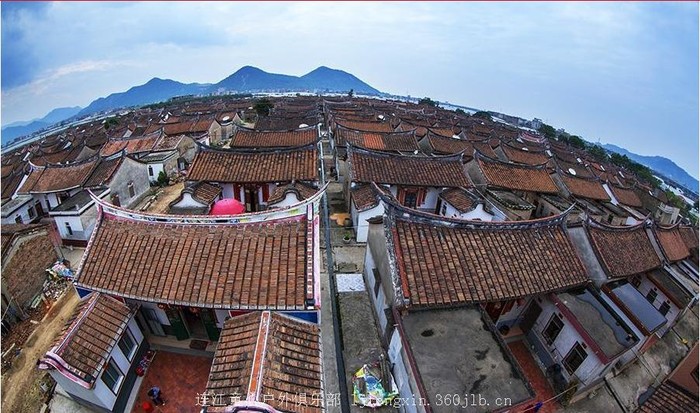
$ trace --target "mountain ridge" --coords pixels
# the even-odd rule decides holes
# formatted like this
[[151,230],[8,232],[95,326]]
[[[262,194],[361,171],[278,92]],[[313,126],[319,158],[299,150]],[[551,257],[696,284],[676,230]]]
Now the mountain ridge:
[[608,143],[601,146],[605,149],[617,153],[621,155],[625,155],[632,160],[650,168],[653,171],[684,186],[697,194],[699,190],[700,184],[698,180],[693,177],[671,160],[662,156],[649,156],[637,154],[613,144]]

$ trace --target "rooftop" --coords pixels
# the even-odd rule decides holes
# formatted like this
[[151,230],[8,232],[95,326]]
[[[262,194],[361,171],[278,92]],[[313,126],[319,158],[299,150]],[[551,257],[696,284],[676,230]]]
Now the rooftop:
[[349,175],[351,181],[356,182],[385,184],[408,185],[434,187],[468,187],[472,186],[466,175],[460,156],[432,157],[396,155],[369,151],[358,148],[351,147],[348,151]]
[[305,180],[314,181],[318,179],[318,172],[317,168],[318,156],[315,146],[310,146],[278,150],[257,151],[223,150],[202,146],[192,162],[188,176],[188,180],[216,182],[243,183],[284,182]]
[[630,315],[636,319],[647,332],[651,333],[662,327],[668,321],[634,286],[626,282],[617,282],[609,285],[610,290],[616,301],[624,306],[628,311],[628,316]]
[[100,203],[103,210],[87,248],[77,276],[79,287],[134,299],[160,303],[215,308],[269,309],[305,309],[316,304],[316,282],[313,265],[313,223],[307,219],[307,210],[318,197],[292,209],[285,209],[227,217],[178,216],[142,214]]
[[92,388],[95,381],[100,375],[107,362],[107,358],[126,328],[127,324],[133,315],[133,311],[123,303],[107,295],[96,293],[92,293],[82,299],[72,317],[66,324],[58,339],[41,360],[40,368],[47,369],[55,368],[62,374],[72,379],[77,379],[78,384],[87,388]]
[[512,190],[545,193],[558,193],[558,188],[550,176],[544,165],[539,166],[521,165],[511,164],[488,158],[478,154],[477,161],[480,169],[485,179],[487,186]]
[[595,253],[609,278],[625,277],[649,271],[661,266],[661,261],[654,248],[643,225],[639,225],[632,227],[615,227],[603,225],[589,220],[586,224],[586,230]]
[[318,129],[314,126],[306,128],[288,131],[260,131],[238,128],[231,140],[230,147],[250,148],[263,147],[296,147],[303,146],[315,143],[318,138]]
[[575,290],[557,294],[558,300],[565,305],[574,316],[574,318],[583,328],[607,359],[612,359],[637,343],[638,339],[626,325],[604,301],[587,289]]
[[[323,398],[318,397],[323,390],[322,379],[320,328],[316,325],[279,313],[271,313],[267,311],[250,313],[229,319],[224,324],[212,365],[206,390],[210,394],[238,395],[245,399],[246,395],[254,394],[257,401],[262,401],[281,411],[288,411],[291,407],[296,413],[318,412],[323,411]],[[299,403],[302,394],[305,395],[305,404]]]
[[422,213],[387,202],[389,198],[383,197],[389,208],[385,223],[385,230],[390,240],[389,247],[396,256],[399,288],[410,307],[435,307],[458,306],[476,302],[487,302],[518,298],[581,286],[589,282],[586,273],[572,246],[564,228],[565,214],[542,220],[493,223],[458,220]]
[[[480,311],[472,307],[465,308],[410,312],[402,320],[409,345],[415,359],[421,380],[427,394],[423,395],[428,398],[434,412],[454,412],[455,406],[438,406],[436,396],[450,394],[460,395],[479,394],[492,404],[497,398],[510,397],[513,405],[531,398],[532,394],[522,374],[514,362],[509,350],[500,343],[482,319]],[[491,411],[492,407],[481,407],[468,405],[467,411]]]

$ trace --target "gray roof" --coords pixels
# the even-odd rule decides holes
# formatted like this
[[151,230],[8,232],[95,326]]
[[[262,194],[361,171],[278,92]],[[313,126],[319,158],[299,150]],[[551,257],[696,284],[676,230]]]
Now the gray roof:
[[1,215],[3,218],[8,216],[22,206],[32,200],[32,195],[19,195],[19,196],[2,204],[1,211]]
[[[411,312],[402,319],[408,340],[430,403],[434,412],[454,412],[455,406],[436,406],[436,395],[457,394],[480,394],[487,400],[492,401],[505,395],[511,398],[514,405],[531,398],[531,393],[519,371],[508,356],[509,350],[501,346],[481,317],[480,311],[473,307],[463,307],[458,309],[451,309]],[[487,411],[488,407],[467,406],[471,408],[463,411]]]

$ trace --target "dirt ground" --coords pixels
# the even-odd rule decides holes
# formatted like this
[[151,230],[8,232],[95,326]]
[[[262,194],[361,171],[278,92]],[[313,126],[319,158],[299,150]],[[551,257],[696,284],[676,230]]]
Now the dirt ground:
[[68,288],[65,294],[54,303],[46,316],[37,327],[33,334],[29,336],[20,353],[14,360],[11,369],[2,375],[2,392],[1,399],[2,409],[11,412],[21,412],[34,413],[40,411],[44,398],[40,385],[42,380],[46,380],[47,372],[36,369],[36,362],[50,347],[77,306],[79,299],[73,288]]
[[176,199],[180,194],[184,188],[184,182],[180,182],[173,185],[164,187],[159,189],[157,193],[158,198],[151,204],[147,211],[147,212],[154,213],[167,214],[169,209],[169,203]]

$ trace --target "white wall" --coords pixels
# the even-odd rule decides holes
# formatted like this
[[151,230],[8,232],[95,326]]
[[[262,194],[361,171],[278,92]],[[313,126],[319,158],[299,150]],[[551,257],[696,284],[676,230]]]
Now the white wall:
[[356,233],[356,242],[367,242],[369,224],[366,219],[383,215],[384,213],[384,207],[382,201],[376,206],[370,209],[360,212],[358,212],[354,202],[351,202],[351,216]]
[[645,298],[650,290],[655,289],[658,295],[652,304],[658,311],[663,302],[667,302],[670,306],[669,312],[665,316],[667,323],[662,328],[658,330],[658,335],[663,336],[672,327],[675,320],[682,310],[672,301],[650,280],[645,275],[641,277],[641,284],[637,289]]
[[[571,381],[571,376],[564,367],[563,361],[573,347],[577,342],[586,345],[585,350],[588,356],[574,373],[583,385],[591,384],[606,367],[594,353],[568,319],[557,309],[553,303],[543,298],[542,302],[538,302],[542,309],[542,312],[535,323],[533,327],[535,334],[545,348],[547,348],[552,357],[557,363],[562,365],[562,374]],[[551,345],[547,345],[543,335],[543,332],[554,313],[561,314],[564,327]]]
[[11,214],[4,218],[0,222],[3,224],[12,224],[16,223],[16,219],[18,216],[21,217],[22,223],[28,223],[37,217],[37,213],[35,210],[34,213],[33,218],[29,216],[29,210],[34,208],[34,199],[31,199],[28,203],[22,206],[15,211]]
[[443,200],[443,208],[445,212],[440,211],[441,215],[452,218],[456,218],[468,220],[478,220],[486,222],[491,222],[495,217],[484,210],[483,204],[479,204],[472,210],[465,213],[461,213],[455,208],[450,204]]
[[301,201],[295,194],[294,192],[288,192],[287,194],[286,192],[284,199],[278,202],[273,204],[269,204],[270,207],[279,208],[287,207],[298,203]]
[[[234,195],[234,188],[232,183],[221,183],[220,185],[222,188],[222,194],[223,198],[228,199],[235,198]],[[240,193],[239,195],[239,199],[243,199],[240,197]]]
[[163,164],[159,163],[151,163],[146,166],[146,171],[148,175],[148,169],[149,165],[152,168],[153,174],[148,176],[149,181],[154,183],[155,182],[156,182],[161,171],[165,171],[164,170]]

